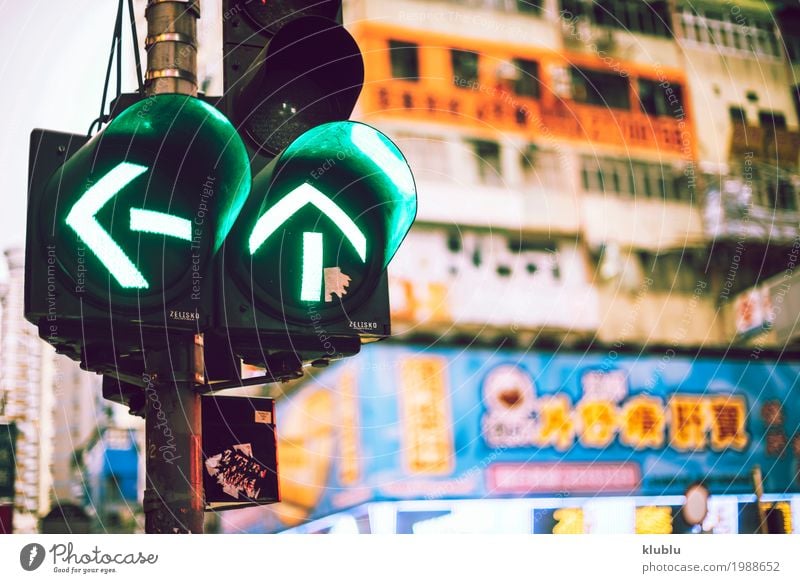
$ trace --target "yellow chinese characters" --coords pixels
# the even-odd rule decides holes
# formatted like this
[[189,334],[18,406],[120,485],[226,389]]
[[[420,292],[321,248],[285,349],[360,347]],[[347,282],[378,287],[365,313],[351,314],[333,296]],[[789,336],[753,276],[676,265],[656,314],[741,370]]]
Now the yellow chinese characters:
[[711,398],[710,403],[711,429],[711,445],[714,450],[721,450],[730,448],[741,451],[748,445],[749,439],[745,430],[746,408],[744,400],[738,397],[722,396]]
[[616,434],[617,428],[617,412],[613,403],[601,400],[581,401],[577,407],[577,415],[579,427],[579,441],[583,446],[595,448],[603,448],[611,444]]
[[538,446],[551,446],[560,451],[568,450],[573,444],[575,436],[575,429],[571,413],[571,404],[569,398],[562,396],[554,396],[543,401],[540,405],[539,413],[540,419],[539,432],[535,439]]
[[699,451],[705,449],[707,442],[707,434],[710,424],[710,409],[708,405],[708,400],[700,397],[684,396],[674,396],[670,401],[670,408],[671,416],[670,433],[671,443],[674,448],[681,451]]
[[683,395],[674,397],[670,400],[671,424],[670,436],[673,448],[683,451],[702,451],[709,443],[708,433],[710,432],[710,448],[715,451],[730,449],[741,451],[747,447],[749,439],[745,429],[747,410],[744,398],[730,395],[709,397],[692,397]]
[[409,473],[435,475],[446,475],[452,472],[455,458],[452,422],[450,415],[450,402],[448,397],[445,360],[433,357],[415,357],[402,360],[399,388],[400,408],[403,425],[403,448],[406,467]]
[[659,399],[645,396],[638,396],[629,400],[622,409],[620,439],[623,444],[638,450],[648,448],[660,448],[664,445],[666,421],[662,403]]

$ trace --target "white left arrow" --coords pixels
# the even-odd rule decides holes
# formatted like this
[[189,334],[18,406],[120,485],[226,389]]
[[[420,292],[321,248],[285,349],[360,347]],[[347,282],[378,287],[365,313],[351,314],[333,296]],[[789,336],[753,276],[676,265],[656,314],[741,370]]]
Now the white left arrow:
[[88,189],[72,208],[66,218],[66,223],[98,258],[122,287],[132,289],[145,289],[149,287],[149,283],[117,243],[99,223],[96,218],[97,213],[118,193],[133,180],[149,169],[144,166],[123,161],[115,167]]

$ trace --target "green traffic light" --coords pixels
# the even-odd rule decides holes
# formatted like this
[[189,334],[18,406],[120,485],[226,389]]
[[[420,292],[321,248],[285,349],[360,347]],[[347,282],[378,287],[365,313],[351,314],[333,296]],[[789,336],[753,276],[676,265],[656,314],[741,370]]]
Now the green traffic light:
[[415,183],[410,168],[396,145],[379,131],[365,124],[347,121],[327,123],[309,130],[298,138],[254,180],[250,206],[242,215],[240,240],[250,261],[240,257],[234,260],[241,268],[242,285],[257,288],[256,296],[285,315],[306,313],[309,307],[333,314],[340,304],[356,305],[368,294],[396,251],[414,220],[417,206]]
[[283,181],[291,181],[292,177],[284,174],[296,172],[293,167],[303,168],[308,162],[331,165],[329,169],[311,173],[312,180],[318,189],[340,176],[350,176],[355,182],[351,184],[338,182],[335,190],[326,193],[331,198],[351,196],[370,200],[375,206],[369,210],[360,209],[360,213],[381,214],[382,220],[372,229],[379,229],[382,233],[375,233],[383,242],[382,254],[382,268],[386,267],[401,244],[416,217],[417,205],[416,187],[410,167],[398,147],[385,135],[371,126],[359,122],[341,121],[320,125],[304,133],[291,144],[281,156],[276,169],[276,186]]
[[249,195],[251,183],[250,159],[236,129],[224,115],[205,102],[187,95],[157,95],[137,102],[115,117],[108,126],[68,159],[49,181],[43,198],[51,202],[55,220],[48,225],[55,240],[59,268],[67,283],[99,304],[109,304],[139,313],[150,308],[163,312],[164,303],[186,297],[200,302],[192,266],[206,266],[225,240]]

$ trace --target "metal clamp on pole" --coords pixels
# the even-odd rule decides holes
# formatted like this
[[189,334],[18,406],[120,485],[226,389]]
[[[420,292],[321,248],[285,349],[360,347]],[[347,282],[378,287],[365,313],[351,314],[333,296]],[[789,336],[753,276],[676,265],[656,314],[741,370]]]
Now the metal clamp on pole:
[[199,0],[149,0],[146,11],[148,31],[145,44],[148,56],[145,89],[148,95],[171,93],[197,96],[197,20],[200,16]]

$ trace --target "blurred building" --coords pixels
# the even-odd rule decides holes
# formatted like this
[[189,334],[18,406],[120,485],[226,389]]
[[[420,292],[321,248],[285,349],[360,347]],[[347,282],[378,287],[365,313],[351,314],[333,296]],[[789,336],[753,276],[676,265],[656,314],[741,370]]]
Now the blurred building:
[[0,327],[0,414],[16,424],[18,432],[16,450],[16,486],[14,528],[15,532],[31,533],[37,531],[38,519],[50,511],[54,444],[54,426],[53,411],[56,356],[52,349],[39,339],[37,330],[24,319],[23,299],[24,253],[22,249],[15,248],[5,251],[8,273],[0,300],[2,308]]
[[82,499],[85,487],[79,455],[100,428],[106,427],[109,422],[109,413],[101,395],[101,377],[81,370],[78,364],[65,357],[58,357],[54,381],[54,423],[55,441],[53,460],[53,497],[61,502],[76,502]]
[[[87,508],[92,518],[114,508],[103,506],[106,500],[117,500],[104,478],[115,473],[102,463],[107,448],[98,448],[98,435],[102,436],[106,430],[121,431],[139,441],[133,452],[141,451],[143,421],[128,415],[124,409],[102,399],[100,377],[81,370],[76,362],[55,354],[52,348],[39,338],[37,329],[24,319],[23,293],[24,285],[24,251],[16,248],[5,251],[8,277],[0,286],[0,417],[16,423],[18,434],[16,448],[16,483],[14,532],[38,532],[42,519],[72,505]],[[137,498],[130,499],[130,487],[126,485],[124,500],[131,506],[123,515],[128,516],[135,512]],[[134,479],[143,482],[143,473],[137,465],[133,472]],[[121,439],[111,440],[118,445]]]
[[786,8],[783,2],[679,2],[673,18],[681,47],[691,90],[691,110],[696,112],[697,142],[701,195],[696,202],[703,210],[709,256],[714,259],[708,263],[709,282],[723,325],[726,344],[781,347],[797,343],[796,319],[800,302],[800,291],[793,287],[800,243],[800,208],[798,204],[800,137],[795,64],[800,30],[795,26],[798,9]]
[[[706,291],[696,289],[699,268],[705,266],[706,244],[694,173],[697,143],[679,45],[669,32],[669,14],[663,4],[622,3],[621,22],[612,13],[599,23],[590,3],[578,2],[351,2],[350,18],[368,62],[360,115],[396,139],[411,163],[418,181],[420,205],[417,226],[392,266],[395,327],[455,335],[464,326],[481,331],[482,339],[495,332],[517,343],[585,343],[591,340],[668,343],[678,335],[685,344],[723,343],[722,328]],[[696,313],[683,331],[681,320],[686,303],[698,295]]]

